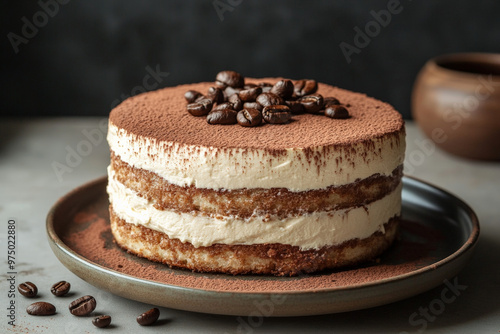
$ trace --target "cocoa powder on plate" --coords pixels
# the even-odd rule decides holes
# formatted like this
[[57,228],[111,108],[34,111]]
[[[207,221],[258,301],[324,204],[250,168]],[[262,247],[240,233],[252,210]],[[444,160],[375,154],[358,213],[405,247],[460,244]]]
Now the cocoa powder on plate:
[[219,274],[194,274],[190,271],[180,270],[172,270],[165,265],[148,261],[127,253],[114,243],[109,224],[106,214],[96,217],[94,213],[86,213],[80,212],[75,216],[80,226],[76,229],[69,229],[63,237],[64,242],[76,252],[91,261],[103,266],[121,273],[140,278],[183,287],[224,292],[246,292],[251,293],[303,291],[316,291],[370,283],[408,273],[423,267],[435,260],[429,254],[436,248],[442,237],[439,232],[416,222],[403,221],[404,228],[414,234],[419,230],[421,241],[398,240],[389,252],[388,258],[398,256],[398,261],[384,261],[385,254],[379,259],[370,262],[361,266],[295,277],[243,276],[234,276]]

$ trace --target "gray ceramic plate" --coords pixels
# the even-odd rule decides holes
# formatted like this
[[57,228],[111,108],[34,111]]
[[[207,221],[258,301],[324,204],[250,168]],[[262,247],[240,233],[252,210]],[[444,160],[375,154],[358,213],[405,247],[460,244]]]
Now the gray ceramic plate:
[[[476,215],[465,203],[448,193],[416,179],[404,177],[403,200],[403,219],[399,240],[377,260],[359,267],[296,277],[240,276],[195,273],[179,269],[173,269],[131,255],[118,248],[114,243],[109,229],[108,204],[105,188],[107,179],[101,178],[77,188],[59,200],[48,213],[47,230],[52,250],[61,262],[75,274],[95,286],[126,298],[160,306],[198,312],[232,315],[297,316],[342,312],[372,307],[398,301],[421,293],[439,285],[456,275],[470,258],[479,235],[479,225]],[[90,246],[83,241],[92,232],[94,243]],[[135,271],[129,268],[143,268]]]

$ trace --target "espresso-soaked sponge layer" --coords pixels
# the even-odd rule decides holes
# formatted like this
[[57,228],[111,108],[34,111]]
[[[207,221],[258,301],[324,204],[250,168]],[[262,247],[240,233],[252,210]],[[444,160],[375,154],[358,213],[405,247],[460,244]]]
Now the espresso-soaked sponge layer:
[[138,225],[131,224],[118,217],[110,205],[110,219],[112,232],[118,245],[129,252],[156,262],[200,272],[219,272],[231,274],[270,274],[278,276],[292,276],[302,273],[309,273],[322,270],[352,265],[374,258],[380,254],[390,246],[396,236],[399,224],[399,217],[394,217],[384,224],[385,233],[377,232],[364,239],[353,239],[336,246],[328,246],[318,249],[302,251],[296,246],[276,244],[234,245],[216,244],[206,247],[195,247],[191,244],[177,239],[170,239],[166,234]]
[[282,218],[289,216],[322,211],[336,210],[365,205],[382,198],[393,191],[399,185],[402,175],[402,166],[397,167],[390,176],[374,175],[368,178],[347,185],[300,192],[293,192],[283,188],[262,189],[264,188],[224,190],[204,189],[191,186],[182,187],[170,183],[155,173],[142,169],[133,167],[123,161],[111,151],[111,170],[115,173],[114,177],[125,186],[134,191],[140,196],[152,202],[155,208],[159,210],[174,210],[178,212],[190,212],[195,211],[209,215],[234,216],[245,218],[255,215],[267,215]]

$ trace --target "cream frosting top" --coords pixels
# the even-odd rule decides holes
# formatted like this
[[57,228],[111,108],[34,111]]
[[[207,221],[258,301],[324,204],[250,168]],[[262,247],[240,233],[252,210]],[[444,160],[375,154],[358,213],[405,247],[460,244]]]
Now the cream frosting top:
[[394,169],[403,163],[404,134],[373,139],[369,148],[363,143],[354,144],[348,147],[340,146],[335,149],[319,147],[313,153],[318,159],[311,162],[304,149],[288,149],[279,155],[274,155],[264,150],[222,149],[200,146],[186,145],[170,142],[160,142],[154,138],[137,136],[117,127],[111,123],[108,132],[108,141],[112,151],[131,166],[153,172],[175,185],[214,189],[267,188],[286,188],[292,191],[304,191],[348,184],[375,174],[390,175]]

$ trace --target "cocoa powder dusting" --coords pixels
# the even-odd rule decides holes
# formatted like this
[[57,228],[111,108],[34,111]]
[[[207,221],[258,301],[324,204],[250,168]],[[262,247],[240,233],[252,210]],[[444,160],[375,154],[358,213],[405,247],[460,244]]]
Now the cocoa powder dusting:
[[172,269],[165,265],[154,263],[127,253],[115,244],[110,228],[107,212],[102,212],[97,220],[95,214],[88,214],[80,212],[75,217],[73,227],[68,228],[62,237],[63,241],[76,252],[91,261],[105,267],[130,276],[183,287],[224,292],[241,292],[254,293],[298,291],[313,291],[346,287],[368,283],[408,273],[430,264],[447,255],[435,253],[443,237],[441,232],[417,222],[403,221],[399,240],[381,257],[364,265],[351,268],[295,277],[243,276],[234,276],[219,274],[211,274],[195,273],[179,269]]
[[[390,105],[360,93],[352,92],[318,82],[318,93],[324,96],[332,96],[349,106],[350,118],[341,121],[309,114],[294,115],[294,121],[282,126],[260,126],[249,129],[239,126],[229,126],[219,127],[207,126],[206,117],[194,117],[187,112],[184,94],[187,90],[194,90],[205,93],[214,82],[204,82],[161,89],[127,99],[110,112],[110,121],[119,128],[136,135],[155,139],[161,142],[170,142],[187,145],[210,147],[221,149],[236,148],[247,150],[264,150],[273,155],[286,154],[286,149],[293,148],[307,149],[323,146],[338,149],[342,146],[348,147],[355,143],[365,143],[369,145],[372,140],[386,136],[398,137],[400,132],[404,130],[404,122],[401,115]],[[264,81],[274,83],[284,78],[264,78],[260,79],[246,78],[246,83],[256,83]]]

